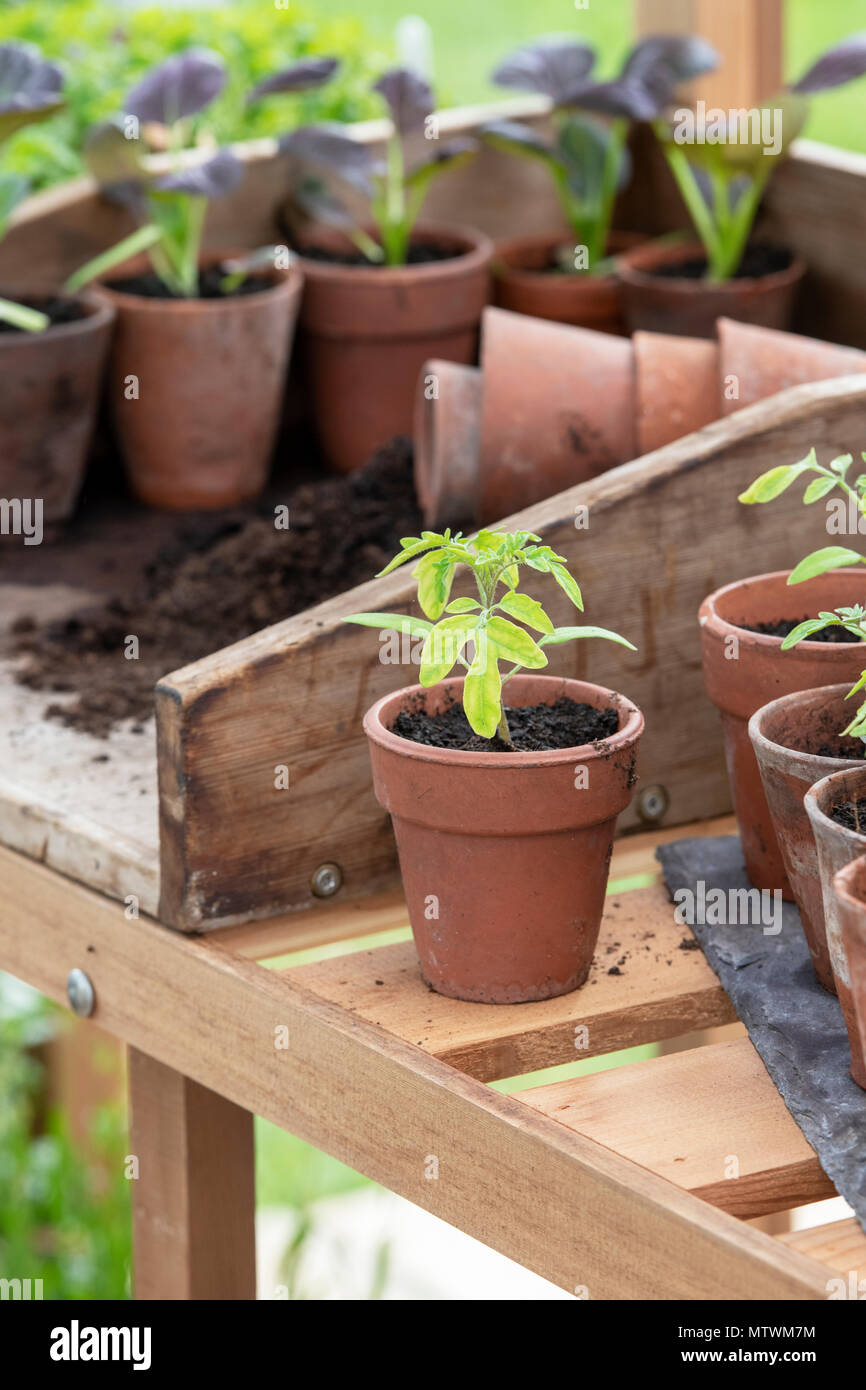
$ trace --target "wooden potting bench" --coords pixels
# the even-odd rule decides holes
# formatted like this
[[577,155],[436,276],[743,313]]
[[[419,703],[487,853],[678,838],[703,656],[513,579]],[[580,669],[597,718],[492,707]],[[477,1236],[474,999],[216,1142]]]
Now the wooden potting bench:
[[[526,510],[518,520],[569,557],[591,600],[590,619],[622,628],[640,647],[637,657],[599,643],[559,649],[551,671],[609,683],[635,699],[646,715],[638,793],[614,852],[613,881],[592,977],[580,991],[551,1003],[495,1008],[447,1001],[421,986],[409,940],[365,943],[366,936],[406,928],[389,826],[373,799],[361,721],[365,707],[405,678],[379,663],[374,637],[341,621],[349,611],[408,608],[411,589],[398,571],[166,677],[156,690],[156,739],[115,731],[105,745],[43,721],[44,699],[15,685],[0,654],[0,966],[64,1003],[70,970],[84,971],[95,990],[94,1021],[129,1045],[137,1297],[254,1297],[252,1115],[273,1121],[583,1298],[827,1298],[829,1280],[866,1279],[866,1236],[849,1220],[776,1237],[749,1222],[833,1192],[743,1032],[707,1040],[696,1033],[736,1024],[730,1003],[699,951],[684,949],[652,855],[658,838],[731,829],[718,717],[703,694],[695,616],[702,597],[723,582],[790,565],[814,546],[815,516],[788,494],[759,518],[736,495],[769,464],[863,448],[864,377],[795,388]],[[796,329],[866,348],[866,159],[802,142],[770,183],[765,208],[770,231],[809,264]],[[703,94],[723,107],[753,104],[780,84],[780,0],[661,0],[638,0],[639,30],[705,32],[724,50],[737,90],[715,78]],[[57,281],[129,230],[123,214],[81,181],[32,199],[16,216],[0,250],[3,281],[26,280],[35,265]],[[472,166],[436,183],[424,214],[434,220],[470,223],[498,238],[559,226],[559,211],[545,170],[485,146]],[[286,173],[273,141],[251,144],[243,188],[212,206],[207,246],[257,246],[278,238],[273,205]],[[650,141],[618,211],[617,224],[659,234],[685,225],[684,210]],[[502,1095],[488,1082],[653,1042],[664,1054],[604,1072]],[[442,114],[442,136],[469,133],[495,112],[479,108]],[[291,954],[313,945],[356,940],[357,950],[312,964],[292,964]],[[33,593],[1,583],[2,617],[33,610]],[[543,99],[498,104],[495,115],[546,121]],[[75,598],[58,585],[40,590],[59,614]],[[275,791],[274,767],[289,768],[289,791]],[[575,507],[588,508],[589,530],[574,529]],[[380,141],[382,123],[369,123],[358,138]]]
[[[536,1005],[494,1007],[447,1001],[421,984],[411,941],[357,948],[352,939],[404,927],[407,915],[398,893],[193,938],[146,920],[126,921],[122,906],[19,854],[0,850],[0,965],[63,1003],[69,970],[83,968],[96,989],[95,1021],[128,1044],[132,1119],[130,1150],[139,1164],[134,1187],[135,1290],[139,1298],[254,1298],[253,1112],[298,1135],[583,1299],[819,1299],[866,1276],[866,1237],[853,1219],[773,1238],[747,1220],[833,1195],[833,1188],[744,1034],[507,1096],[486,1085],[492,1080],[733,1023],[733,1008],[699,950],[682,949],[689,930],[676,924],[652,854],[657,843],[681,830],[640,834],[619,841],[593,974],[580,992]],[[307,945],[340,940],[350,953],[295,967],[278,957]],[[724,833],[732,824],[725,818],[687,828],[694,833]],[[627,886],[638,875],[648,886]]]

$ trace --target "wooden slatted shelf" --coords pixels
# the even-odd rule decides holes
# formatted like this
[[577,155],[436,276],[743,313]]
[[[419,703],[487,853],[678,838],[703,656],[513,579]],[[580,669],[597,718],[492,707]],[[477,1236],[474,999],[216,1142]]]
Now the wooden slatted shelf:
[[571,1128],[628,1157],[718,1207],[742,1217],[754,1217],[834,1196],[835,1190],[799,1127],[791,1116],[750,1040],[739,1038],[521,1092],[519,1099]]

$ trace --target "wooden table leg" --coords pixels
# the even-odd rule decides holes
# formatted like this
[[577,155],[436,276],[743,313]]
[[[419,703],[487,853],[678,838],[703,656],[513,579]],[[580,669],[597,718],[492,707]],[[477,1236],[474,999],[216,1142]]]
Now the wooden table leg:
[[246,1110],[130,1046],[129,1051],[129,1081],[131,1108],[130,1154],[138,1160],[133,1187],[134,1292],[137,1299],[252,1300],[255,1296],[254,1169],[253,1116]]

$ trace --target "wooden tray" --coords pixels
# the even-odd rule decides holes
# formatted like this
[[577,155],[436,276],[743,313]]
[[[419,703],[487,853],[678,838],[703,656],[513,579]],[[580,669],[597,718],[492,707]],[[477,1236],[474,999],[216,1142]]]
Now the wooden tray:
[[[218,1118],[221,1143],[238,1149],[233,1221],[252,1220],[251,1147],[244,1149],[241,1108],[267,1117],[582,1298],[824,1299],[866,1278],[866,1237],[853,1219],[773,1237],[750,1221],[832,1196],[835,1192],[776,1090],[700,950],[689,949],[689,929],[676,924],[654,857],[656,844],[684,832],[667,830],[620,841],[614,852],[611,886],[592,975],[581,991],[541,1004],[495,1007],[449,1001],[422,985],[399,895],[238,927],[196,940],[146,921],[119,930],[120,907],[9,851],[0,851],[0,964],[62,1001],[69,967],[86,967],[97,993],[96,1022],[132,1045],[133,1153],[164,1157],[177,1124],[217,1127],[210,1090],[234,1103]],[[213,1237],[179,1250],[183,1225],[155,1219],[161,1199],[152,1186],[136,1207],[137,1296],[165,1296],[167,1271],[184,1270],[184,1296],[201,1296],[215,1276]],[[664,1054],[566,1081],[534,1076],[528,1089],[502,1095],[484,1083],[628,1047],[662,1042]],[[202,1150],[181,1146],[205,1216],[215,1145]],[[328,942],[343,953],[305,964],[297,949]],[[230,1282],[232,1239],[221,1230],[216,1266]],[[734,827],[728,818],[689,825],[688,834],[724,834]],[[165,1090],[174,1069],[192,1080]],[[21,903],[26,904],[27,929],[19,930]],[[695,1032],[720,1029],[709,1042]]]

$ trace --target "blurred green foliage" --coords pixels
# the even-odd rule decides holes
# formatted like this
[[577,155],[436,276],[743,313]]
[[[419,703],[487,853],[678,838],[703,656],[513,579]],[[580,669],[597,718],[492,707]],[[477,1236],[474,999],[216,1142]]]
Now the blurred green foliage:
[[[27,175],[34,190],[82,172],[80,152],[87,128],[121,110],[126,93],[140,76],[171,53],[195,45],[214,49],[227,60],[230,77],[225,91],[209,110],[207,125],[221,143],[279,134],[298,122],[326,119],[351,121],[382,114],[381,103],[368,91],[371,81],[387,63],[386,51],[368,38],[361,19],[349,17],[318,20],[302,3],[285,12],[259,0],[235,0],[232,5],[208,7],[149,5],[127,11],[105,0],[0,0],[0,42],[15,40],[33,43],[47,56],[63,63],[66,73],[66,108],[48,123],[28,127],[12,138],[4,152],[4,168]],[[245,98],[256,82],[294,59],[313,54],[334,55],[343,61],[335,80],[317,91],[268,98],[247,109]]]
[[130,1184],[123,1172],[127,1146],[126,1121],[119,1105],[100,1108],[95,1115],[86,1162],[71,1139],[62,1115],[51,1111],[44,1119],[38,1115],[43,1069],[32,1048],[35,1022],[52,1007],[42,1000],[28,1013],[0,1021],[0,1278],[42,1280],[43,1299],[121,1299],[129,1297],[130,1243]]

